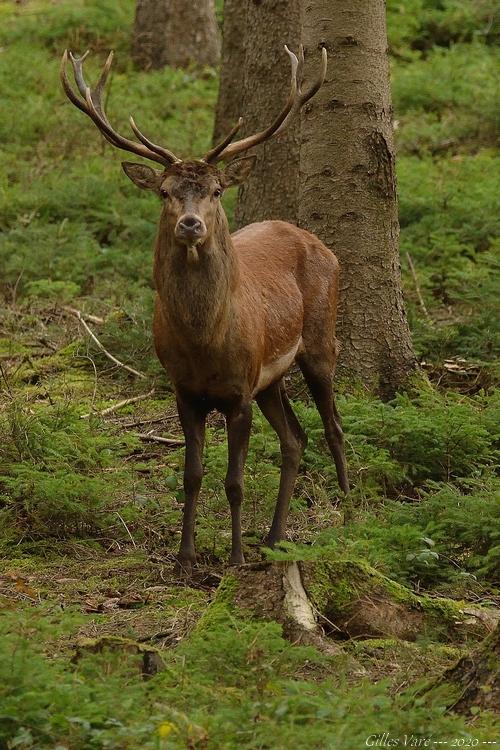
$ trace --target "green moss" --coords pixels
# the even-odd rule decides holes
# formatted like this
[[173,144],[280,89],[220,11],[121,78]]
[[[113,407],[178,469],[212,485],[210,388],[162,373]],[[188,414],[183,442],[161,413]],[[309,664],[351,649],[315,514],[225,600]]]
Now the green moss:
[[[438,636],[441,631],[447,635],[456,634],[459,626],[467,618],[462,610],[466,603],[448,599],[416,594],[406,587],[382,574],[362,559],[349,558],[328,559],[302,563],[306,576],[306,588],[316,608],[330,618],[345,616],[360,599],[367,597],[380,601],[386,600],[424,614],[426,632],[435,632]],[[482,626],[478,623],[478,635],[482,635]]]
[[234,601],[239,582],[235,576],[229,574],[224,576],[215,594],[214,598],[205,611],[198,623],[194,631],[197,636],[201,632],[211,630],[219,624],[221,620],[226,620],[229,614],[234,611]]
[[0,359],[4,359],[17,355],[28,354],[30,350],[19,341],[16,341],[12,338],[0,338]]
[[106,649],[120,649],[142,654],[152,652],[161,655],[161,650],[152,645],[139,642],[133,639],[119,636],[104,635],[96,638],[81,638],[77,643],[77,652],[81,652],[86,651],[96,653]]
[[437,658],[458,659],[465,653],[464,649],[452,645],[431,643],[425,644],[418,644],[406,641],[403,645],[400,640],[393,638],[368,638],[361,640],[351,640],[346,643],[346,648],[358,655],[395,650],[400,652],[403,648],[411,654],[422,654],[426,652],[436,655]]

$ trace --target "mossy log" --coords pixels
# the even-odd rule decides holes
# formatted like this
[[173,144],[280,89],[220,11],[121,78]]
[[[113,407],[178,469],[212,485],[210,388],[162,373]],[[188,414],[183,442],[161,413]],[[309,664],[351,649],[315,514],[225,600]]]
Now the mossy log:
[[[489,610],[468,607],[452,600],[415,594],[404,586],[388,578],[363,561],[352,559],[322,559],[302,562],[283,561],[246,565],[234,568],[223,580],[206,617],[221,604],[235,606],[256,616],[277,621],[283,626],[284,635],[292,641],[314,645],[338,654],[340,648],[334,641],[354,637],[381,637],[413,641],[422,634],[446,642],[477,640],[489,633],[498,613],[486,614]],[[325,631],[331,637],[325,639]]]
[[333,628],[342,637],[390,637],[413,641],[420,635],[428,635],[438,640],[477,640],[487,635],[498,620],[498,611],[493,612],[445,598],[416,594],[406,587],[385,576],[363,560],[326,558],[311,562],[300,562],[300,568],[304,587],[314,607],[323,617],[327,627]]

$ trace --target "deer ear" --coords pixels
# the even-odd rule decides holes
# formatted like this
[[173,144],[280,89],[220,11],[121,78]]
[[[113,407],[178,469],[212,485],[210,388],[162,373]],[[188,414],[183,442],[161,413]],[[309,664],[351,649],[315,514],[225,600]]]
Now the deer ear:
[[256,155],[252,155],[231,162],[222,173],[222,179],[224,187],[228,187],[240,184],[247,178],[254,166],[256,158]]
[[162,181],[163,171],[154,169],[146,165],[129,162],[122,162],[122,167],[125,173],[135,185],[142,189],[151,190],[158,193]]

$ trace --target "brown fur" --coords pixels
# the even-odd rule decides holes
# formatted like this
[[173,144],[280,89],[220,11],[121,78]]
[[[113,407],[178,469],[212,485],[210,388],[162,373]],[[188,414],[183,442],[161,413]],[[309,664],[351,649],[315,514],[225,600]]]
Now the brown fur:
[[306,438],[284,390],[283,375],[296,357],[322,418],[342,491],[349,491],[339,417],[331,390],[336,358],[335,324],[339,269],[335,257],[316,237],[292,225],[275,220],[251,225],[231,236],[219,198],[224,188],[243,182],[253,166],[255,156],[236,159],[222,171],[213,164],[242,153],[282,131],[293,116],[320,87],[326,76],[327,54],[323,48],[321,70],[316,82],[303,91],[297,80],[298,58],[285,46],[291,62],[291,92],[282,111],[268,129],[231,143],[242,121],[201,161],[181,161],[170,151],[153,143],[130,122],[139,143],[119,135],[109,124],[101,101],[112,58],[110,53],[97,87],[88,89],[81,70],[86,55],[79,58],[69,53],[80,97],[72,89],[66,74],[68,51],[62,55],[61,83],[70,101],[91,118],[112,145],[162,165],[162,170],[128,162],[122,164],[125,173],[138,187],[153,191],[164,201],[155,250],[154,275],[157,292],[154,319],[154,337],[157,354],[175,385],[179,415],[186,442],[184,477],[185,502],[178,564],[188,572],[195,560],[195,514],[203,473],[202,459],[206,416],[213,407],[221,410],[226,418],[228,441],[228,469],[224,483],[231,510],[232,536],[231,563],[244,562],[241,535],[241,506],[243,498],[243,474],[251,426],[253,397],[278,435],[283,460],[277,502],[267,542],[271,545],[285,536],[287,512]]
[[[153,326],[156,351],[175,387],[181,421],[186,437],[185,491],[186,501],[179,563],[188,569],[195,560],[194,543],[195,509],[201,482],[205,415],[214,407],[225,414],[228,427],[229,460],[226,489],[231,508],[233,537],[231,562],[242,562],[240,512],[243,495],[242,479],[251,421],[251,402],[254,398],[279,436],[283,461],[278,501],[268,541],[272,544],[284,536],[288,505],[306,439],[285,394],[282,378],[294,358],[298,361],[324,422],[326,438],[334,458],[342,490],[348,492],[348,486],[339,417],[333,400],[332,381],[337,355],[335,328],[340,271],[335,255],[312,234],[283,221],[267,221],[250,225],[231,235],[219,197],[223,188],[241,182],[253,162],[252,157],[232,163],[223,171],[201,162],[176,163],[161,172],[137,165],[124,164],[125,172],[140,186],[153,190],[164,199],[155,248],[154,277],[157,292]],[[199,223],[199,233],[186,235],[182,225],[188,218]]]

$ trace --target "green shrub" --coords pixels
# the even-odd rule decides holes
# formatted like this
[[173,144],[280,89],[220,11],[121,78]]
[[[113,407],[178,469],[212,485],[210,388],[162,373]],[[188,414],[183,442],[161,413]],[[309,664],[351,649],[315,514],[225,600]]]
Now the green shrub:
[[[386,680],[373,683],[363,679],[353,686],[344,676],[342,660],[329,663],[312,649],[292,645],[284,640],[277,624],[254,622],[223,612],[204,629],[197,631],[178,648],[161,652],[167,668],[144,684],[130,653],[102,649],[100,653],[84,653],[71,664],[66,653],[45,657],[39,644],[61,634],[60,615],[22,610],[2,617],[0,648],[0,739],[6,746],[23,750],[49,750],[61,745],[75,750],[135,750],[138,746],[147,750],[182,750],[187,747],[220,750],[293,747],[302,750],[321,750],[334,744],[338,750],[351,750],[364,744],[369,735],[380,733],[381,724],[392,737],[418,731],[432,738],[462,737],[482,740],[492,736],[493,724],[487,715],[476,717],[473,729],[468,730],[460,717],[445,712],[448,693],[422,699],[415,691],[393,696]],[[75,628],[79,619],[73,614],[68,620]],[[316,669],[316,679],[306,677]]]
[[324,547],[333,547],[336,551],[350,549],[353,554],[363,557],[390,577],[408,585],[433,589],[446,589],[459,596],[465,596],[471,591],[496,590],[500,582],[498,574],[498,562],[500,555],[500,521],[499,484],[495,477],[487,477],[481,480],[464,480],[458,485],[430,482],[419,493],[416,499],[403,502],[385,502],[383,506],[367,512],[345,527],[323,531],[315,546],[316,554]]
[[101,475],[103,469],[114,467],[125,445],[132,440],[118,438],[95,428],[92,421],[80,419],[78,413],[67,403],[61,403],[49,408],[39,409],[34,413],[14,402],[7,410],[0,423],[4,439],[0,469],[0,514],[6,526],[10,523],[21,534],[31,538],[79,536],[98,533],[110,523],[110,511],[116,506],[119,495],[126,487],[126,478],[119,472],[114,472],[112,484]]
[[54,535],[61,537],[76,535],[80,536],[97,533],[109,523],[109,515],[110,502],[113,497],[113,491],[105,480],[62,469],[48,472],[25,465],[16,465],[11,468],[11,476],[0,478],[5,492],[5,509],[14,513],[18,526],[27,528],[31,537],[45,538]]
[[391,50],[396,56],[412,60],[412,50],[427,51],[435,46],[449,47],[452,43],[476,40],[487,42],[494,42],[498,34],[498,27],[496,21],[497,8],[495,0],[421,0],[388,0],[387,8],[388,33]]

